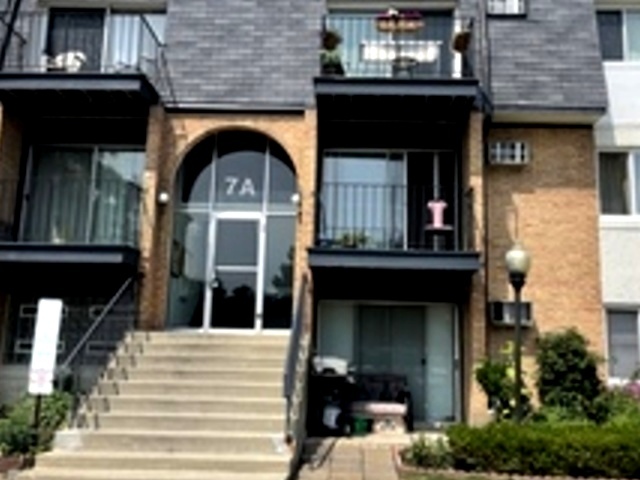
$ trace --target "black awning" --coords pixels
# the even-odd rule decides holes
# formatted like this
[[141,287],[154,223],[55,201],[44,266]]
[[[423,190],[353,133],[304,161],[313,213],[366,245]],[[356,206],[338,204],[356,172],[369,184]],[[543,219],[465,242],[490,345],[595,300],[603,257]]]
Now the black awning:
[[78,114],[89,112],[112,113],[142,111],[159,102],[159,95],[155,88],[143,74],[65,73],[54,73],[48,72],[28,73],[0,72],[0,100],[4,103],[27,111],[52,113],[60,110],[67,114]]
[[468,298],[472,275],[480,269],[480,261],[478,252],[430,252],[408,251],[373,251],[348,249],[311,248],[309,252],[309,263],[313,274],[315,298],[431,302],[458,302]]
[[116,285],[128,277],[136,274],[138,270],[139,250],[127,246],[63,245],[14,243],[0,243],[0,288],[5,291],[19,290],[26,287],[40,290],[45,289],[53,293],[58,289],[66,291],[70,288],[76,289],[79,293],[100,285]]

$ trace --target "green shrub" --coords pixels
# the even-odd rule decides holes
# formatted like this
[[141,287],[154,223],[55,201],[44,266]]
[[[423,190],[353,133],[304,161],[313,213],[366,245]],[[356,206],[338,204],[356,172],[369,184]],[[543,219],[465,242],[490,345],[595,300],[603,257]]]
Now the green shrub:
[[577,415],[583,414],[591,418],[598,415],[598,411],[593,411],[595,401],[604,390],[604,385],[598,374],[598,358],[588,350],[588,341],[573,328],[559,333],[550,333],[539,339],[536,358],[538,369],[538,376],[536,384],[541,405],[548,406],[561,407],[566,409],[575,410]]
[[498,422],[479,429],[458,424],[448,430],[453,467],[464,470],[526,475],[563,475],[582,477],[640,478],[640,436],[635,428],[620,426],[525,424],[519,425],[508,422]]
[[34,446],[34,434],[33,425],[35,401],[33,397],[25,397],[8,409],[6,418],[0,419],[0,443],[3,447],[2,453],[5,455],[33,453],[49,449],[56,431],[66,420],[71,403],[71,395],[57,391],[51,395],[43,397],[41,407],[38,444]]
[[[510,418],[513,413],[515,405],[515,372],[513,358],[513,344],[509,341],[495,358],[484,358],[474,372],[476,380],[483,390],[488,399],[492,409],[494,410],[498,419],[506,418]],[[525,415],[530,411],[530,399],[524,386],[526,382],[522,381],[523,388],[521,392],[521,401]]]
[[439,438],[435,441],[426,439],[425,435],[420,435],[418,439],[412,442],[410,446],[402,452],[402,457],[404,462],[410,465],[425,468],[430,468],[445,469],[452,467],[452,459],[450,450],[447,444],[443,439]]

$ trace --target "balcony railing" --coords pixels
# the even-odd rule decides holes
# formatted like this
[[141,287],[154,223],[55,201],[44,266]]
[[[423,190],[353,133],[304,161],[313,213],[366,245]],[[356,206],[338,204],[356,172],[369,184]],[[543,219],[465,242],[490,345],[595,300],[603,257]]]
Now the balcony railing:
[[[472,28],[473,22],[469,19],[455,18],[451,15],[423,14],[417,28],[407,29],[402,31],[379,27],[376,14],[364,15],[360,14],[338,13],[325,16],[323,47],[321,51],[321,70],[324,75],[343,75],[347,77],[369,77],[450,78],[473,77],[472,59],[474,51],[474,44]],[[337,49],[327,52],[327,32],[331,35],[336,34],[341,41]]]
[[10,41],[6,55],[3,71],[33,73],[41,72],[74,73],[142,73],[154,82],[162,82],[164,76],[163,53],[163,45],[145,16],[141,14],[113,14],[105,15],[96,10],[97,14],[84,12],[66,12],[54,14],[45,12],[26,12],[19,14],[13,29],[6,19],[0,19],[0,34],[3,38],[10,32]]
[[58,177],[34,178],[30,184],[29,193],[20,196],[16,180],[0,180],[0,241],[9,242],[25,242],[49,244],[100,245],[120,245],[137,246],[138,241],[141,189],[138,185],[121,180],[102,180],[93,185],[84,178],[65,176]]
[[346,183],[324,183],[318,199],[320,221],[317,245],[323,247],[380,250],[460,251],[473,249],[473,237],[474,229],[471,191],[460,193],[447,186],[440,187]]

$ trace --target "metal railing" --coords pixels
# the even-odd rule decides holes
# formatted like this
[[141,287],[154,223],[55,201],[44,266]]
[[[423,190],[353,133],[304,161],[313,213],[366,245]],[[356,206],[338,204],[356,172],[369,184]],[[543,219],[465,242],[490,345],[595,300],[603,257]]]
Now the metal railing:
[[300,460],[306,437],[306,425],[308,382],[311,342],[311,300],[309,280],[307,275],[303,275],[296,299],[296,305],[285,364],[285,369],[283,385],[283,395],[286,401],[286,413],[285,436],[294,453],[292,457],[292,469],[296,468]]
[[[422,12],[420,28],[409,31],[379,31],[376,19],[378,14],[331,13],[324,18],[324,33],[329,32],[337,33],[342,40],[336,52],[343,68],[335,70],[336,54],[328,62],[326,49],[321,50],[321,72],[328,75],[343,74],[348,77],[398,77],[421,78],[451,78],[474,77],[473,60],[476,43],[473,34],[473,19],[455,17],[450,14],[442,14]],[[455,43],[458,48],[457,52],[451,46]]]
[[3,37],[9,33],[11,38],[8,47],[3,71],[16,72],[115,73],[143,73],[153,81],[159,80],[164,71],[162,63],[163,45],[143,14],[128,14],[120,13],[105,15],[98,10],[94,13],[52,10],[51,12],[20,12],[13,28],[6,21],[0,21],[0,35]]
[[338,248],[354,248],[376,250],[406,250],[457,251],[470,249],[468,237],[473,228],[472,196],[458,191],[450,186],[411,186],[392,184],[378,184],[335,182],[325,182],[318,197],[319,211],[318,246]]
[[64,360],[60,363],[56,373],[56,380],[59,388],[69,392],[73,395],[73,405],[70,416],[70,426],[77,427],[84,426],[80,414],[82,407],[89,393],[99,378],[99,373],[106,365],[115,353],[118,346],[128,333],[132,331],[136,324],[137,318],[136,296],[137,283],[135,277],[128,277],[110,300],[96,313],[95,318],[73,346]]
[[[140,208],[142,188],[138,185],[122,179],[90,181],[82,176],[63,176],[34,177],[30,182],[22,203],[18,193],[18,181],[13,179],[0,180],[0,240],[53,244],[80,244],[125,245],[136,246],[138,242]],[[22,216],[22,233],[17,227]]]

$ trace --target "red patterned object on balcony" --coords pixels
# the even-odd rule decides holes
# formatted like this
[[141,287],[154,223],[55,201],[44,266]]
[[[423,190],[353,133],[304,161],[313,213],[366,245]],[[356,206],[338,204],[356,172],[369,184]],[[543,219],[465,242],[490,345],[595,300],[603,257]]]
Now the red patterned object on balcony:
[[414,32],[423,27],[424,23],[421,15],[418,11],[402,12],[392,8],[383,14],[376,16],[376,25],[378,32],[397,33]]

